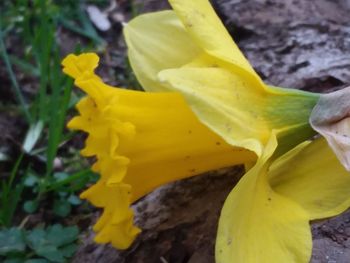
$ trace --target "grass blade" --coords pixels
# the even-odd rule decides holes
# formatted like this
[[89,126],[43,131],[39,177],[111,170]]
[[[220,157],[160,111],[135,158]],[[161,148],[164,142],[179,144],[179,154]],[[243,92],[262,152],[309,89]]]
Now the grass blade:
[[20,105],[22,111],[28,123],[31,123],[32,119],[30,114],[26,103],[22,93],[19,87],[19,85],[16,78],[11,65],[9,57],[7,53],[4,41],[3,35],[1,17],[0,20],[0,51],[4,61],[7,70],[12,84],[13,90]]
[[[65,119],[69,105],[73,82],[62,75],[60,65],[60,60],[57,49],[54,56],[54,66],[52,67],[51,86],[53,90],[50,103],[51,117],[49,121],[49,135],[47,153],[47,167],[46,172],[51,173],[53,168],[53,164],[61,139],[64,126]],[[61,83],[63,79],[64,83]]]
[[75,181],[80,179],[85,178],[94,174],[90,169],[88,169],[86,170],[80,171],[71,175],[65,179],[59,181],[51,184],[46,188],[47,193],[49,191],[51,191],[57,190],[61,187]]
[[8,180],[2,182],[1,202],[0,209],[1,207],[0,214],[0,218],[1,222],[0,223],[6,225],[4,226],[9,226],[11,223],[13,215],[17,207],[24,185],[20,183],[13,187],[13,185],[16,175],[17,174],[21,163],[23,159],[24,154],[22,153],[17,160],[12,169],[10,176]]

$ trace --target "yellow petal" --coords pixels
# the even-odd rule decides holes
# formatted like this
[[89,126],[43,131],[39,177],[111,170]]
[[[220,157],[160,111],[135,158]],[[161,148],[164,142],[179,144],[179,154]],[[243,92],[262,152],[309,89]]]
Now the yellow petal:
[[[195,11],[191,10],[194,8],[192,1],[173,1],[172,3],[180,18],[188,17],[186,12],[206,12],[212,25],[206,21],[197,21],[196,27],[189,27],[180,20],[173,11],[164,11],[141,15],[130,21],[124,28],[124,34],[128,49],[128,57],[134,72],[145,90],[150,91],[165,91],[166,87],[161,84],[157,78],[158,72],[165,69],[176,68],[201,60],[205,57],[209,58],[210,65],[218,63],[218,60],[233,70],[239,75],[243,75],[248,80],[255,85],[264,88],[263,83],[238,48],[212,9],[209,3],[205,1]],[[208,33],[209,37],[202,35],[202,28]],[[205,22],[202,27],[201,22]]]
[[94,228],[97,232],[96,241],[101,243],[110,242],[118,248],[124,249],[129,246],[139,231],[132,223],[133,215],[129,208],[130,204],[159,186],[180,179],[192,176],[207,171],[242,163],[255,161],[256,157],[254,153],[230,145],[200,122],[187,105],[180,94],[171,92],[163,93],[148,93],[115,88],[102,83],[98,77],[84,74],[75,83],[82,89],[88,92],[88,97],[78,104],[79,116],[75,118],[67,125],[71,128],[83,130],[89,134],[83,154],[88,155],[96,155],[97,159],[93,169],[101,175],[99,182],[83,193],[81,197],[90,200],[94,205],[104,208],[104,213]]
[[272,136],[262,156],[254,167],[246,174],[232,191],[225,202],[220,218],[216,246],[216,263],[282,263],[308,263],[311,255],[312,241],[308,214],[297,204],[273,191],[269,185],[267,172],[270,162],[269,158],[275,149],[277,144],[275,138]]
[[169,0],[170,4],[186,28],[187,32],[191,35],[192,39],[204,50],[209,54],[232,64],[248,72],[256,78],[259,78],[250,64],[246,59],[232,39],[230,35],[216,14],[208,0],[194,0],[190,1],[186,0]]
[[64,67],[63,72],[75,79],[85,74],[88,74],[93,73],[94,69],[98,66],[99,58],[96,54],[91,53],[87,53],[79,56],[79,58],[76,56],[72,54],[68,55],[62,62],[62,64]]
[[270,135],[271,129],[279,130],[279,144],[278,153],[282,154],[316,133],[310,127],[308,120],[311,110],[317,102],[318,95],[303,92],[267,87],[259,78],[233,41],[210,5],[209,1],[203,0],[188,1],[180,0],[172,0],[171,3],[178,17],[173,12],[168,11],[143,15],[131,21],[124,29],[131,64],[138,79],[147,91],[174,91],[181,92],[199,120],[220,135],[229,143],[233,145],[246,148],[260,155],[263,147]]
[[188,63],[202,52],[195,44],[187,33],[184,27],[173,11],[162,11],[138,16],[127,24],[124,28],[124,34],[128,49],[128,57],[134,72],[145,90],[152,91],[164,91],[165,89],[157,79],[158,72],[164,69],[181,67],[183,65]]
[[310,143],[305,143],[294,149],[289,153],[278,160],[274,165],[271,170],[270,178],[271,184],[275,191],[291,199],[296,202],[306,210],[310,215],[310,219],[318,219],[333,216],[338,214],[350,207],[350,178],[349,174],[341,164],[327,143],[325,139],[318,139]]
[[230,144],[246,148],[260,155],[273,129],[277,130],[278,139],[284,140],[281,144],[286,151],[308,138],[314,133],[308,123],[310,113],[319,96],[297,91],[278,89],[279,88],[260,89],[260,87],[250,86],[245,79],[218,65],[216,67],[204,68],[185,67],[180,69],[166,70],[160,72],[159,77],[170,90],[181,92],[195,113],[201,121],[222,137]]

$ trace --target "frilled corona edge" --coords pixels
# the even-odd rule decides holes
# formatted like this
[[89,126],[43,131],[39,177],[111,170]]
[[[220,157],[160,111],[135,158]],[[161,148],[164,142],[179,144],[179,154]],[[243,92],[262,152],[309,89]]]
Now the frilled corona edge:
[[114,247],[121,249],[128,248],[140,231],[133,223],[133,212],[130,208],[130,204],[159,186],[177,180],[220,168],[255,161],[257,156],[249,151],[229,145],[224,140],[201,123],[194,114],[179,93],[172,92],[160,93],[149,93],[115,88],[104,84],[100,78],[94,74],[94,70],[97,66],[99,59],[96,54],[89,53],[77,56],[69,55],[63,60],[64,72],[75,79],[75,85],[82,89],[88,96],[84,98],[76,105],[80,115],[69,121],[68,128],[85,131],[89,135],[86,141],[86,146],[80,153],[85,156],[96,156],[97,161],[91,169],[100,174],[100,179],[97,183],[81,194],[82,198],[88,199],[93,205],[103,208],[103,214],[94,227],[97,234],[94,240],[99,243],[111,242]]
[[88,199],[94,206],[104,208],[103,214],[94,227],[94,231],[98,232],[95,238],[95,242],[104,243],[111,242],[114,246],[122,249],[128,247],[132,242],[141,230],[133,225],[133,212],[129,207],[131,195],[131,185],[123,182],[126,172],[129,159],[118,152],[119,143],[120,137],[130,141],[135,135],[135,128],[133,124],[119,119],[112,112],[111,106],[118,97],[113,96],[109,96],[111,92],[108,87],[100,86],[103,82],[94,74],[94,70],[98,65],[99,58],[94,54],[83,54],[79,56],[70,55],[65,58],[62,63],[64,67],[63,71],[75,79],[75,84],[87,93],[89,96],[81,100],[76,106],[80,114],[69,122],[68,127],[72,129],[78,129],[87,132],[89,135],[86,141],[86,147],[80,152],[84,156],[96,156],[97,160],[92,169],[101,175],[99,182],[81,194],[81,198]]

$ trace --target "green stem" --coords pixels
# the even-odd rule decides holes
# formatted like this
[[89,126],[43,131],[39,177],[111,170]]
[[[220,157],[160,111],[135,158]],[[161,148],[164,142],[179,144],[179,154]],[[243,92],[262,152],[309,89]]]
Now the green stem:
[[13,184],[13,182],[17,173],[19,167],[21,163],[24,156],[24,155],[23,151],[17,160],[14,167],[13,168],[11,172],[10,179],[9,177],[8,189],[11,189]]
[[56,189],[71,182],[79,179],[89,175],[90,174],[91,174],[90,168],[76,173],[63,180],[60,181],[52,184],[45,189],[47,193],[48,192]]

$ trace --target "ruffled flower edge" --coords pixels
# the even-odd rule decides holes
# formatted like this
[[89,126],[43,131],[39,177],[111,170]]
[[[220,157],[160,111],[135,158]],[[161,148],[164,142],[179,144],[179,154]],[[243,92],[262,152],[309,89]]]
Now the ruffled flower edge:
[[68,55],[62,62],[64,72],[75,79],[75,85],[82,89],[88,96],[80,101],[77,105],[79,116],[73,118],[68,124],[68,128],[76,130],[82,130],[88,134],[85,147],[80,153],[85,156],[95,156],[97,160],[93,165],[92,170],[101,175],[99,181],[81,194],[80,198],[89,200],[94,206],[103,208],[103,214],[93,228],[97,233],[95,239],[96,243],[106,243],[111,242],[113,246],[119,249],[124,249],[128,248],[140,232],[140,229],[133,225],[134,212],[130,209],[131,199],[131,185],[127,184],[123,182],[130,160],[125,156],[120,155],[118,151],[119,142],[121,139],[126,140],[131,140],[135,135],[135,128],[132,123],[119,120],[111,110],[111,105],[115,106],[116,95],[110,93],[114,91],[103,83],[101,79],[95,75],[94,70],[98,65],[99,59],[97,55],[92,53],[77,55]]

